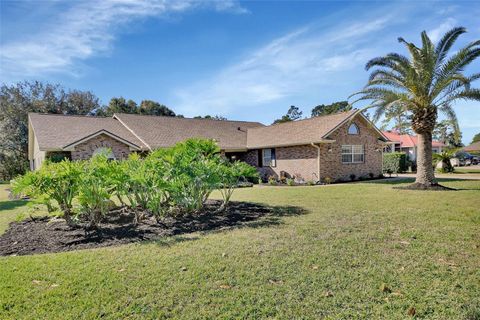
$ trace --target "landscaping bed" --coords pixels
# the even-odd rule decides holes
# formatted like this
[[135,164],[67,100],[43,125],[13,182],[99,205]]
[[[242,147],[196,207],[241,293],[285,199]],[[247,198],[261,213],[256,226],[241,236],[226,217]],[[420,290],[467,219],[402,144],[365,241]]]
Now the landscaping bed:
[[137,225],[134,224],[134,214],[125,208],[114,210],[104,218],[99,228],[90,230],[81,227],[75,228],[69,227],[63,219],[56,219],[49,217],[35,217],[19,222],[12,222],[8,230],[0,238],[0,255],[25,255],[42,253],[59,252],[116,245],[146,240],[154,240],[161,237],[170,236],[199,231],[207,231],[238,226],[258,219],[265,216],[280,213],[297,213],[300,209],[271,207],[245,202],[232,202],[223,213],[214,213],[222,201],[209,200],[202,211],[197,214],[176,218],[170,217],[165,219],[159,224],[151,215]]

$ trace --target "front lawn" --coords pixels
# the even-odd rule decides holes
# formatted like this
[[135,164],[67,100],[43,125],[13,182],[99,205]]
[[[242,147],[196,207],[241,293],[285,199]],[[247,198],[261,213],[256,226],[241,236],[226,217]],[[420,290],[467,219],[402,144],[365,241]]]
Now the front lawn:
[[[413,191],[392,189],[400,182],[379,181],[319,187],[270,187],[238,189],[232,200],[249,201],[278,206],[298,206],[306,209],[307,213],[293,216],[271,217],[255,221],[247,227],[170,237],[161,240],[104,248],[62,253],[15,257],[0,257],[0,319],[159,319],[163,318],[196,319],[222,318],[329,319],[406,319],[409,312],[423,319],[480,319],[480,181],[464,181],[450,179],[441,183],[461,191]],[[22,202],[11,203],[0,199],[0,232],[26,208]]]

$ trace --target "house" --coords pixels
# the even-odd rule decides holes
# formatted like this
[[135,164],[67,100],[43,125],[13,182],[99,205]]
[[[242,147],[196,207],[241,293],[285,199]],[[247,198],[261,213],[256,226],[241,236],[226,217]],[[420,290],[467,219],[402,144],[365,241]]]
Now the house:
[[480,141],[476,141],[467,146],[463,148],[463,151],[471,153],[480,153]]
[[[407,154],[409,160],[416,163],[417,153],[417,136],[408,134],[401,134],[394,130],[388,131],[381,131],[390,141],[387,145],[384,151],[387,152],[403,152]],[[432,143],[432,153],[441,153],[446,146],[446,145],[439,141],[433,140]]]
[[387,137],[356,109],[346,112],[325,116],[267,126],[257,122],[199,119],[121,114],[114,114],[112,118],[106,117],[76,116],[29,113],[29,154],[30,166],[32,170],[38,169],[46,158],[59,157],[75,160],[87,159],[96,154],[109,149],[111,159],[126,159],[131,152],[148,152],[154,149],[168,147],[189,138],[201,138],[214,139],[218,144],[222,152],[228,159],[244,161],[256,167],[266,177],[293,177],[297,179],[318,181],[328,177],[333,180],[349,180],[351,175],[358,177],[372,175],[377,176],[382,173],[382,152],[385,142],[390,142]]

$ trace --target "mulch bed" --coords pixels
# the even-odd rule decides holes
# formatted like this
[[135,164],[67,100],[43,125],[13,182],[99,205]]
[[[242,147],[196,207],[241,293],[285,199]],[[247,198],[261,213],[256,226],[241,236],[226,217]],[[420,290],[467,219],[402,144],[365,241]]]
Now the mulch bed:
[[435,184],[430,186],[427,186],[423,184],[418,183],[415,183],[404,186],[401,186],[393,187],[393,189],[410,190],[417,190],[446,191],[456,191],[457,189],[447,187],[439,184]]
[[232,202],[226,211],[218,214],[212,214],[219,206],[219,201],[209,201],[202,212],[186,217],[165,219],[160,225],[152,216],[147,218],[139,224],[135,226],[133,222],[133,214],[123,209],[117,209],[105,218],[96,230],[87,230],[81,227],[73,229],[68,226],[63,219],[55,219],[48,217],[30,218],[24,221],[11,223],[8,230],[0,237],[0,256],[15,255],[25,255],[43,253],[59,252],[117,245],[147,240],[154,240],[163,237],[201,231],[216,230],[226,228],[238,227],[267,216],[271,217],[297,214],[301,214],[303,210],[297,207],[269,207],[253,203],[239,202]]

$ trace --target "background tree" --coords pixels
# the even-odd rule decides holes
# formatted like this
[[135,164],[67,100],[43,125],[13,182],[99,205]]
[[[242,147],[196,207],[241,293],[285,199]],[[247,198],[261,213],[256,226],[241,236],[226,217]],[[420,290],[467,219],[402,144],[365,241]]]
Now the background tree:
[[222,120],[227,120],[227,118],[223,116],[217,115],[213,116],[209,115],[204,115],[206,116],[201,117],[203,116],[195,116],[194,119],[205,119]]
[[175,112],[174,112],[166,106],[154,101],[150,100],[143,100],[140,104],[139,109],[139,113],[142,114],[146,115],[167,116],[172,116],[172,117],[176,116]]
[[311,116],[313,117],[320,116],[337,113],[351,110],[353,106],[349,105],[348,101],[338,101],[340,102],[335,102],[331,104],[327,105],[322,104],[317,106],[312,109]]
[[480,133],[478,133],[475,135],[474,136],[471,143],[473,144],[475,142],[480,141]]
[[111,116],[115,113],[119,113],[138,114],[139,112],[137,104],[132,100],[129,99],[128,102],[125,98],[121,97],[117,98],[115,97],[110,99],[108,106],[101,107],[96,113],[96,115],[103,116]]
[[24,173],[28,166],[28,112],[66,114],[90,114],[100,107],[99,100],[93,93],[86,91],[70,90],[66,90],[58,84],[52,84],[35,81],[30,82],[26,81],[10,85],[3,84],[0,88],[0,179],[10,179],[15,175]]
[[446,119],[441,121],[436,124],[432,135],[433,139],[437,140],[445,144],[450,147],[455,148],[463,146],[461,140],[462,136],[459,127],[458,129],[458,124],[454,123],[450,120]]
[[386,110],[384,114],[384,118],[380,126],[382,130],[386,130],[387,128],[391,128],[396,131],[400,134],[413,134],[410,125],[410,120],[400,107],[393,107],[388,110]]
[[399,108],[409,117],[413,131],[418,135],[417,171],[416,181],[413,187],[425,189],[431,187],[436,184],[432,162],[432,133],[435,127],[439,111],[447,118],[456,124],[457,120],[452,105],[459,100],[480,100],[480,90],[471,88],[470,83],[480,78],[480,72],[468,76],[464,74],[464,69],[480,55],[480,40],[475,41],[449,55],[450,50],[460,35],[466,32],[466,28],[458,27],[446,32],[436,45],[433,44],[425,31],[421,33],[422,46],[418,47],[402,38],[398,39],[400,43],[404,44],[409,53],[409,57],[395,53],[390,53],[385,56],[372,59],[366,65],[367,70],[374,69],[371,73],[368,83],[363,90],[355,94],[361,96],[352,103],[362,100],[372,101],[370,107],[375,107],[374,120],[378,120],[385,112],[394,108]]
[[301,118],[303,113],[304,112],[300,111],[298,107],[292,105],[287,112],[287,114],[281,117],[283,118],[274,120],[273,124],[286,122],[293,121],[297,120]]

